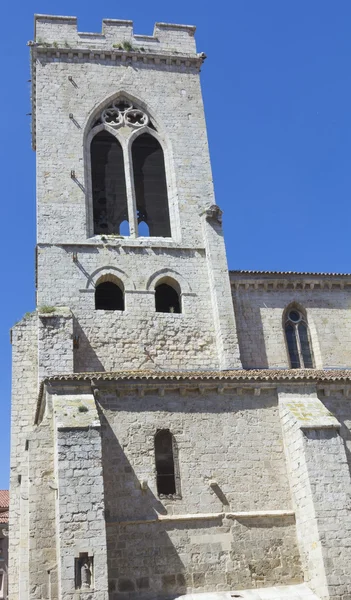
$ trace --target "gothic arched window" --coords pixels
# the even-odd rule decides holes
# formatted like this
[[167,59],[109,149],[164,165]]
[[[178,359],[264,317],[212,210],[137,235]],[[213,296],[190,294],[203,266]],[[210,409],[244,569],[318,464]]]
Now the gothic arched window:
[[124,295],[123,290],[118,284],[111,281],[103,281],[96,286],[95,291],[95,309],[100,310],[117,310],[124,311]]
[[[126,98],[119,96],[102,109],[95,119],[90,132],[91,190],[89,195],[92,202],[92,233],[99,235],[114,235],[138,237],[171,237],[171,231],[165,163],[163,148],[157,138],[157,130],[146,111]],[[124,135],[119,133],[120,128]]]
[[314,368],[308,326],[306,318],[302,311],[301,311],[293,307],[286,310],[285,323],[285,333],[291,368]]
[[114,234],[121,235],[120,227],[123,222],[128,221],[127,199],[123,150],[118,140],[107,131],[103,130],[95,135],[91,142],[91,162],[93,207],[94,234]]
[[[149,235],[154,236],[171,237],[169,211],[164,157],[162,147],[156,138],[152,135],[148,133],[143,133],[136,138],[132,145],[132,153],[134,184],[135,191],[138,223],[147,225],[149,230]],[[145,225],[143,229],[141,235],[145,235]]]
[[155,450],[156,476],[157,478],[157,491],[159,495],[173,495],[180,492],[179,487],[179,477],[177,461],[175,440],[171,432],[167,429],[163,429],[156,432],[155,439],[154,438]]
[[175,282],[169,282],[167,279],[167,283],[162,281],[157,284],[155,288],[155,304],[156,312],[175,313],[181,313],[181,308],[180,291],[179,287]]

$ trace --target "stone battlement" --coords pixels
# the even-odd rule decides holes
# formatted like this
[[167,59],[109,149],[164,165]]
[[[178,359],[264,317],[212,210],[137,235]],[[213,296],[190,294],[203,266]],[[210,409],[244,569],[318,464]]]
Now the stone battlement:
[[141,52],[149,53],[196,54],[196,46],[194,36],[196,26],[164,23],[155,23],[153,36],[133,34],[133,22],[128,20],[108,19],[102,20],[102,33],[79,32],[77,28],[77,17],[44,15],[37,14],[35,18],[35,44],[55,47],[92,48],[101,50],[114,48],[122,50],[134,49]]

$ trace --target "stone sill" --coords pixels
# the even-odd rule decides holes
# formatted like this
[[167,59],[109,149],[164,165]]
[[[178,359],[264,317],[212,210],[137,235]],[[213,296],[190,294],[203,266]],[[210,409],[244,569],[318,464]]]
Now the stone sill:
[[230,512],[208,513],[187,514],[173,515],[160,515],[153,519],[143,519],[122,521],[111,519],[106,520],[107,523],[115,523],[121,526],[140,524],[147,524],[163,522],[178,522],[200,520],[212,520],[228,518],[233,520],[240,519],[263,518],[278,518],[295,517],[295,511],[291,510],[272,510],[270,511],[252,511]]

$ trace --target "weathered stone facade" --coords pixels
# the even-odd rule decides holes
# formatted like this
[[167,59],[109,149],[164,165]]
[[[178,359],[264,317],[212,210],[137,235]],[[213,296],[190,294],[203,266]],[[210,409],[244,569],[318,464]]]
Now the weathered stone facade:
[[[199,77],[204,55],[196,53],[193,27],[157,23],[153,36],[135,36],[130,21],[104,20],[102,34],[78,33],[75,18],[37,15],[35,41],[31,45],[33,76],[33,145],[37,154],[37,310],[12,328],[13,368],[10,544],[10,596],[12,600],[70,599],[123,600],[169,598],[192,592],[239,590],[262,587],[307,584],[322,599],[347,600],[351,593],[350,497],[351,275],[228,272],[221,223],[222,215],[214,200]],[[123,157],[124,179],[117,191],[124,189],[126,210],[110,218],[115,227],[128,214],[129,234],[96,233],[96,214],[105,227],[102,209],[107,203],[97,186],[90,154],[92,141],[102,132],[101,148],[112,135],[114,152]],[[148,189],[160,203],[154,187],[162,164],[167,188],[170,235],[142,235],[139,224],[148,220],[137,201],[142,187],[135,174],[134,141],[145,135],[161,150],[163,163],[152,163],[152,178],[146,181],[148,165],[143,163],[145,210]],[[124,303],[116,310],[97,305],[97,291],[105,282],[117,287]],[[179,302],[163,312],[156,307],[160,286],[171,287]],[[157,455],[156,438],[160,431],[171,437],[171,449]],[[314,363],[311,368],[292,368],[294,360]],[[159,470],[172,454],[167,473]],[[98,171],[107,179],[108,162]]]

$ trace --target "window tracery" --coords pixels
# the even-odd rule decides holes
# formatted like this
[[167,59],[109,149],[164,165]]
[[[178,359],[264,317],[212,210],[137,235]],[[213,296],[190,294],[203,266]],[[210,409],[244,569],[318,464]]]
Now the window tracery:
[[[156,130],[147,113],[127,99],[119,97],[101,110],[100,115],[92,125],[90,148],[92,215],[93,233],[122,236],[151,237],[171,237],[171,231],[164,151],[158,136],[152,133]],[[133,129],[128,136],[126,129],[121,136],[117,131],[121,127]]]
[[302,311],[299,310],[294,307],[292,307],[286,311],[285,328],[285,333],[291,368],[314,368],[308,326],[306,318]]
[[106,124],[116,129],[123,126],[128,126],[137,129],[141,127],[149,126],[151,125],[149,117],[146,112],[134,106],[130,101],[123,99],[117,99],[106,108],[102,110],[100,117],[95,122],[93,126],[94,127],[100,124]]

